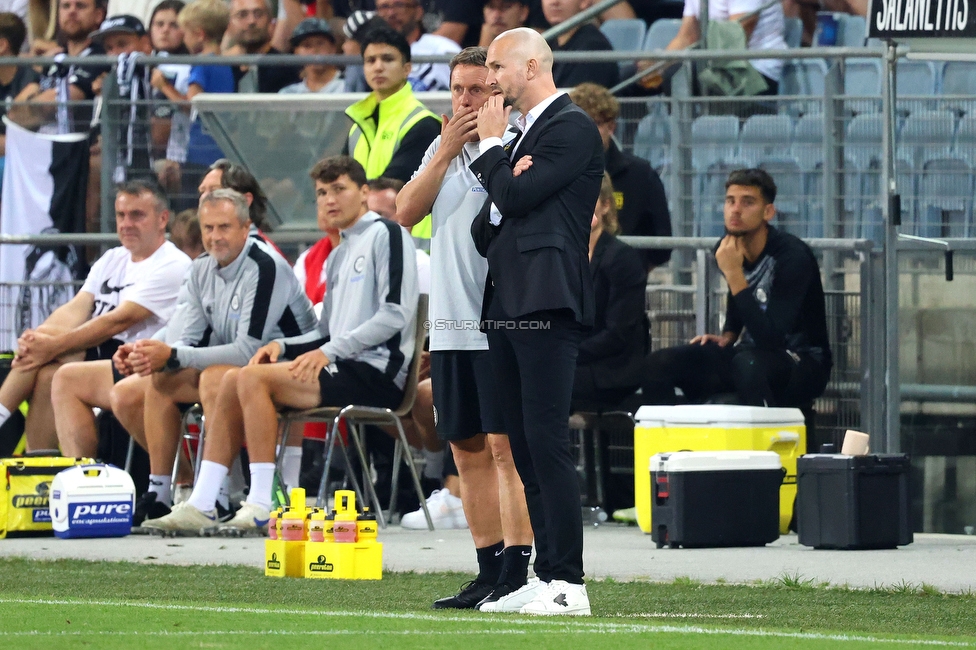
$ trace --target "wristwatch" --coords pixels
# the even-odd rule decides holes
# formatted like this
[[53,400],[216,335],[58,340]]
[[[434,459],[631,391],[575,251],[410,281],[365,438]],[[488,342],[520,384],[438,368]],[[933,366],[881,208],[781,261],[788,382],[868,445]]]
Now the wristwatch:
[[175,347],[171,349],[171,353],[165,365],[165,369],[169,371],[175,371],[180,369],[180,362],[179,362],[177,349]]

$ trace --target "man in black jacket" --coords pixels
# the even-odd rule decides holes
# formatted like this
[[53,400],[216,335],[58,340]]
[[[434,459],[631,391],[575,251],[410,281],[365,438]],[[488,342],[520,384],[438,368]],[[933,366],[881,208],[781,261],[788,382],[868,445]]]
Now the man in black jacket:
[[676,404],[675,388],[680,387],[686,397],[696,403],[719,393],[736,392],[741,405],[803,407],[823,393],[833,363],[827,333],[824,295],[817,261],[809,247],[796,237],[768,225],[775,214],[776,185],[763,169],[734,170],[727,179],[724,215],[726,234],[715,249],[715,259],[729,286],[725,323],[721,335],[706,334],[695,338],[687,345],[657,351],[650,356],[642,388],[645,404]]
[[[647,160],[620,150],[614,139],[620,107],[618,100],[605,88],[597,84],[584,83],[575,87],[570,93],[570,98],[594,120],[601,134],[606,158],[606,168],[613,184],[614,196],[621,235],[637,236],[672,236],[672,229],[665,189],[660,177]],[[671,255],[671,249],[641,249],[640,254],[647,271],[668,262]]]
[[[593,294],[587,266],[589,228],[605,167],[599,133],[591,119],[562,93],[557,92],[552,77],[552,52],[538,33],[525,27],[503,33],[489,46],[487,82],[502,93],[489,98],[478,114],[479,156],[468,166],[488,192],[487,212],[493,236],[487,248],[490,279],[486,286],[488,348],[499,386],[515,464],[522,479],[537,549],[535,572],[545,587],[521,609],[522,613],[588,615],[591,610],[583,581],[581,501],[574,463],[571,458],[567,422],[577,355],[583,329],[593,323]],[[522,134],[506,151],[502,143],[511,110],[506,103],[523,113],[516,123]],[[513,160],[531,159],[532,166],[518,176],[513,176]]]

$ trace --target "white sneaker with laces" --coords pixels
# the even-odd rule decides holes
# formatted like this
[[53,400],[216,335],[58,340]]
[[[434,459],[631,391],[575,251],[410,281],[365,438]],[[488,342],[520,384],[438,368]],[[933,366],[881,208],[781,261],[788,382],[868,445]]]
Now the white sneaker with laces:
[[[435,529],[464,529],[469,528],[464,514],[461,499],[452,495],[447,488],[438,490],[434,490],[426,502]],[[419,509],[402,516],[401,527],[414,530],[427,530],[427,523],[423,509]]]
[[215,509],[208,512],[203,512],[194,507],[187,502],[183,502],[174,506],[170,514],[156,519],[145,520],[142,524],[142,528],[166,531],[197,531],[214,527],[217,522],[217,514]]
[[241,507],[231,519],[219,525],[218,531],[257,532],[266,532],[270,517],[270,511],[262,506],[245,501],[241,503]]
[[591,614],[590,606],[585,585],[572,584],[562,580],[553,580],[538,595],[535,599],[522,607],[519,613],[546,616],[570,615],[577,616],[587,616]]
[[493,601],[481,603],[475,608],[482,612],[501,613],[519,613],[523,606],[531,602],[543,592],[548,584],[536,578],[530,578],[527,583],[517,590]]

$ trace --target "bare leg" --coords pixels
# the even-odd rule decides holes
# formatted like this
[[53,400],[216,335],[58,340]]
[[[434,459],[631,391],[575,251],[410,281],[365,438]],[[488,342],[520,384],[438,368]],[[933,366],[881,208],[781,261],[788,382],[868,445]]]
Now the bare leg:
[[507,435],[501,434],[488,434],[487,438],[491,451],[497,476],[501,524],[506,547],[513,546],[531,546],[533,542],[533,534],[525,500],[523,485],[515,467]]
[[238,397],[237,384],[240,368],[225,366],[217,366],[206,369],[201,376],[200,386],[201,400],[207,420],[208,429],[203,459],[229,467],[239,452],[244,439],[244,427],[240,401]]
[[57,449],[58,445],[51,392],[54,374],[59,368],[61,364],[53,363],[41,367],[37,372],[34,390],[30,403],[25,425],[25,432],[27,439],[27,451],[34,451],[44,449]]
[[0,403],[12,413],[16,409],[33,394],[38,370],[21,370],[17,368],[12,368],[0,388]]
[[115,384],[110,393],[110,407],[116,418],[141,448],[148,450],[146,439],[144,416],[144,407],[146,390],[151,386],[151,377],[141,377],[137,375],[132,375]]
[[411,413],[411,417],[418,434],[422,441],[423,448],[430,451],[441,451],[444,447],[444,442],[437,437],[435,428],[432,391],[430,379],[418,383],[416,399]]
[[154,373],[145,393],[144,404],[144,427],[152,474],[166,475],[171,474],[179,443],[180,427],[181,419],[177,403],[192,403],[199,400],[199,392],[198,388],[200,373],[193,369],[186,369],[173,373]]
[[488,445],[484,434],[479,434],[461,441],[450,441],[460,480],[460,494],[466,519],[476,548],[482,548],[494,545],[503,540],[503,532],[499,506],[498,474],[495,469],[491,450]]
[[237,391],[242,409],[249,456],[252,463],[273,463],[275,459],[275,449],[278,427],[277,408],[284,406],[303,409],[318,407],[322,400],[318,381],[302,382],[293,378],[287,364],[265,364],[243,367],[238,374]]
[[93,457],[97,454],[98,438],[93,407],[107,409],[111,406],[109,397],[113,386],[112,362],[108,360],[66,363],[55,373],[52,385],[53,406],[58,438],[63,454],[70,457]]

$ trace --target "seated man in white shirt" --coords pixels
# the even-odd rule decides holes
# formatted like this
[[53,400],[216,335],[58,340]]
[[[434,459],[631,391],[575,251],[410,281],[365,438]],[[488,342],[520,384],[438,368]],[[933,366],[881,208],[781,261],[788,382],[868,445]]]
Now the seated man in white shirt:
[[[190,264],[189,258],[166,240],[166,228],[169,218],[166,199],[159,188],[142,181],[132,181],[119,186],[115,203],[117,230],[122,246],[110,249],[95,263],[84,285],[75,297],[60,307],[37,329],[25,331],[18,341],[18,351],[10,372],[0,389],[0,424],[25,400],[31,400],[26,429],[28,451],[57,448],[59,440],[55,428],[55,409],[68,402],[77,407],[79,400],[89,405],[105,404],[113,383],[110,358],[118,345],[153,333],[168,320],[174,309],[180,285]],[[90,406],[81,405],[63,441],[65,455],[93,457],[97,444]],[[52,383],[64,363],[75,373],[80,368],[101,370],[79,383],[59,381],[54,391],[59,401],[52,402]],[[86,359],[102,361],[92,364],[67,363]],[[73,442],[77,434],[79,445]]]

